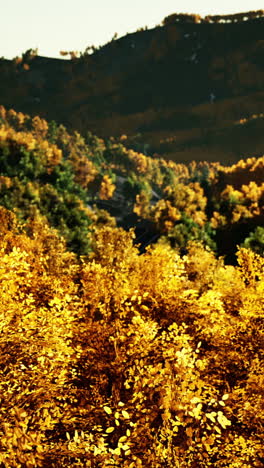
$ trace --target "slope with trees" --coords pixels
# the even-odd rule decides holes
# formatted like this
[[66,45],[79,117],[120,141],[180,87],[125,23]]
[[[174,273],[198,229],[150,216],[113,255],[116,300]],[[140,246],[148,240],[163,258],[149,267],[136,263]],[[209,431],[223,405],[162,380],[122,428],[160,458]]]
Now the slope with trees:
[[176,14],[164,19],[163,24],[149,30],[142,30],[111,41],[97,50],[91,46],[79,56],[70,50],[71,60],[52,59],[38,56],[36,50],[30,50],[12,61],[1,59],[0,64],[0,102],[8,108],[14,108],[23,112],[59,122],[82,133],[88,129],[97,135],[104,138],[126,134],[131,138],[139,135],[144,144],[149,144],[148,155],[157,153],[168,159],[186,163],[194,159],[198,160],[219,161],[223,164],[232,164],[249,155],[258,156],[263,154],[263,86],[264,82],[263,61],[264,38],[263,33],[263,10],[235,15],[206,17]]

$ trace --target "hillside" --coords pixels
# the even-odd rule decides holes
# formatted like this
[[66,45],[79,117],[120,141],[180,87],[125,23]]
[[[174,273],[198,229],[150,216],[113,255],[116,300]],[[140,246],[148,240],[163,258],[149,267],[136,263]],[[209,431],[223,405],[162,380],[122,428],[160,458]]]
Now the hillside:
[[41,216],[63,236],[69,249],[81,255],[87,255],[92,249],[92,232],[100,225],[117,226],[128,230],[132,227],[135,231],[135,243],[139,244],[141,253],[151,243],[158,241],[172,246],[183,254],[190,240],[201,242],[225,257],[227,263],[235,263],[237,245],[249,247],[263,256],[264,250],[264,231],[263,227],[264,205],[264,156],[247,158],[231,166],[207,162],[193,162],[185,165],[159,158],[152,158],[124,146],[125,138],[104,140],[88,132],[85,137],[77,132],[70,133],[64,126],[12,110],[7,110],[1,105],[0,110],[0,205],[15,212],[20,220],[27,223]]
[[63,60],[41,57],[28,50],[20,59],[0,60],[0,101],[4,106],[59,122],[84,134],[88,129],[100,137],[128,135],[126,146],[152,155],[157,154],[177,162],[212,161],[230,165],[247,156],[261,156],[264,152],[263,136],[264,130],[263,105],[264,91],[264,45],[263,12],[251,12],[239,15],[200,18],[195,15],[172,15],[164,20],[162,25],[149,30],[142,30],[114,40],[90,54],[88,50],[78,58],[72,54],[72,60]]

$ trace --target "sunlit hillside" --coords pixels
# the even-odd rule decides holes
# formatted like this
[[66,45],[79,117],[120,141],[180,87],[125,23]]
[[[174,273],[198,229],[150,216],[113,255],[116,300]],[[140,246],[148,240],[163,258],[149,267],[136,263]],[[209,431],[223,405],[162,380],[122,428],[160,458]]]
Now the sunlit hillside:
[[79,254],[88,254],[91,249],[91,235],[94,225],[103,224],[116,225],[125,229],[135,228],[136,241],[143,252],[148,244],[158,241],[166,243],[178,249],[185,249],[188,241],[200,241],[221,255],[225,255],[227,262],[235,262],[235,253],[239,244],[250,247],[263,255],[264,241],[263,237],[264,195],[264,157],[250,157],[231,166],[226,166],[216,163],[193,161],[186,165],[159,158],[152,158],[123,145],[128,142],[125,136],[103,140],[88,132],[83,136],[77,132],[69,133],[64,126],[36,117],[32,118],[27,115],[0,107],[0,165],[1,169],[0,202],[6,208],[16,212],[18,217],[25,222],[40,213],[64,237],[69,248]]
[[84,132],[88,129],[100,137],[118,136],[125,134],[129,137],[128,146],[150,155],[157,154],[177,162],[204,161],[217,161],[229,165],[249,156],[261,156],[264,152],[263,140],[264,126],[263,113],[264,65],[263,60],[264,46],[263,11],[232,15],[201,18],[196,15],[172,15],[164,19],[162,24],[151,30],[141,30],[119,39],[115,38],[109,43],[97,50],[91,47],[79,55],[73,52],[68,53],[69,60],[52,59],[38,56],[32,49],[11,61],[1,59],[0,64],[0,102],[7,107],[61,122],[69,128]]

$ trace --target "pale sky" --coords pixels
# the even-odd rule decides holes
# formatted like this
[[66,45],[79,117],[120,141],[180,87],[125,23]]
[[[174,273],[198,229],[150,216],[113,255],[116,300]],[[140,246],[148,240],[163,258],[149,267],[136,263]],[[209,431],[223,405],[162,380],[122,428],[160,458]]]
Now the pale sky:
[[253,10],[264,9],[263,0],[223,0],[216,2],[209,0],[123,0],[46,0],[41,2],[37,0],[0,0],[1,11],[0,18],[0,57],[12,58],[20,55],[27,50],[38,48],[39,55],[54,57],[59,57],[59,50],[74,50],[83,52],[90,45],[102,45],[111,40],[115,33],[120,37],[141,27],[153,27],[161,22],[165,16],[174,13],[196,13],[202,16],[209,14],[225,14],[243,12]]

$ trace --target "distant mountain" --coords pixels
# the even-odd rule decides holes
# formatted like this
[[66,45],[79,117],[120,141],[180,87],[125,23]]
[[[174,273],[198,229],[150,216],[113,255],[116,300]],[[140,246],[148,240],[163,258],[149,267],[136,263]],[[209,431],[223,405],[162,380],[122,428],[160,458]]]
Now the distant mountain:
[[200,161],[205,160],[231,164],[248,155],[259,156],[264,153],[264,117],[263,113],[264,95],[264,11],[235,15],[200,18],[196,15],[175,14],[165,18],[162,25],[150,30],[141,30],[112,41],[90,54],[86,52],[78,59],[72,53],[72,59],[66,60],[42,57],[29,50],[20,58],[0,61],[0,103],[7,107],[60,122],[72,129],[77,129],[83,133],[89,130],[102,137],[127,135],[126,145],[150,155],[158,154],[178,162]]

